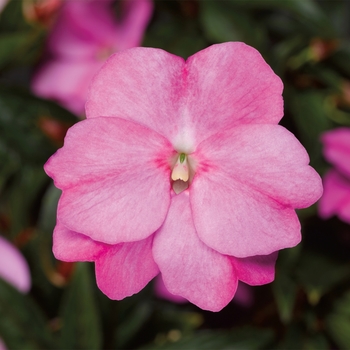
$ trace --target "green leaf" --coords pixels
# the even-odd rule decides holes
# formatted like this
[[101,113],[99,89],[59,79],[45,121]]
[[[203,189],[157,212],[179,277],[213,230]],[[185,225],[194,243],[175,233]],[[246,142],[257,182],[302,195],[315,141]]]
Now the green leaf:
[[326,321],[327,329],[329,333],[337,344],[339,348],[344,349],[348,349],[350,346],[350,292],[347,292],[344,296],[335,303],[332,313],[328,315]]
[[287,15],[287,17],[293,16],[296,21],[296,30],[306,32],[311,36],[324,37],[334,37],[336,34],[331,22],[326,13],[324,13],[316,1],[310,0],[260,0],[238,1],[233,0],[239,7],[252,10],[278,10]]
[[316,305],[324,294],[328,292],[339,283],[347,279],[350,273],[350,266],[338,263],[331,260],[325,256],[309,252],[309,253],[302,256],[296,270],[296,277],[300,284],[305,288],[309,301],[312,305]]
[[286,90],[285,96],[286,106],[291,112],[298,129],[301,143],[304,145],[308,152],[310,157],[310,164],[317,169],[322,167],[324,163],[322,153],[322,146],[320,140],[321,133],[329,129],[333,125],[328,117],[328,110],[326,104],[326,93],[313,90],[300,91],[292,90]]
[[[186,18],[177,17],[171,12],[165,11],[161,16],[151,23],[151,25],[147,31],[143,42],[143,46],[159,48],[180,56],[186,59],[191,55],[204,48],[208,45],[201,34],[194,20]],[[156,2],[162,6],[167,6],[167,2]]]
[[169,332],[167,342],[160,345],[154,344],[142,349],[166,350],[167,349],[206,349],[210,350],[241,349],[264,349],[273,339],[273,331],[266,329],[260,329],[249,327],[238,329],[235,329],[228,331],[200,331],[190,335],[182,337],[182,333]]
[[272,285],[273,290],[278,308],[279,313],[282,323],[289,323],[292,319],[292,315],[294,308],[296,298],[297,290],[297,285],[293,279],[287,274],[282,271],[277,271],[276,278]]
[[65,122],[70,125],[77,121],[77,118],[67,111],[51,102],[39,99],[22,90],[1,86],[0,89],[0,142],[19,156],[22,162],[28,162],[42,165],[48,158],[55,151],[57,147],[44,133],[40,126],[40,120],[44,117],[50,117]]
[[77,263],[75,269],[73,279],[63,298],[61,311],[62,323],[62,327],[60,343],[61,348],[66,349],[100,349],[102,345],[102,334],[100,316],[94,294],[93,281],[89,269],[88,263]]
[[9,349],[51,349],[55,348],[55,344],[52,335],[49,331],[47,326],[48,324],[37,305],[27,296],[20,293],[7,283],[0,279],[0,336],[4,341]]
[[200,18],[203,29],[208,39],[213,42],[238,41],[242,41],[255,47],[259,48],[264,40],[264,28],[259,26],[257,21],[255,21],[250,17],[248,13],[234,6],[234,3],[227,1],[214,1],[210,0],[199,2],[200,6]]
[[304,345],[304,349],[307,350],[327,350],[331,348],[331,347],[326,337],[322,334],[316,334],[312,336],[310,336],[305,340]]
[[288,328],[284,337],[284,338],[281,342],[276,348],[280,349],[293,350],[297,349],[300,350],[326,350],[331,348],[326,337],[323,334],[308,330],[300,324],[291,324]]
[[51,234],[55,226],[56,222],[58,200],[59,200],[62,191],[56,188],[53,183],[51,183],[42,199],[42,205],[39,217],[38,225],[39,229],[45,232],[49,232]]
[[0,35],[0,69],[2,69],[8,65],[18,64],[23,61],[27,62],[38,56],[39,52],[34,56],[32,51],[38,44],[40,37],[40,33],[26,30],[12,33],[5,33]]
[[350,68],[349,64],[350,56],[350,43],[348,42],[344,42],[340,48],[330,57],[330,61],[344,74],[349,78],[350,76]]
[[132,338],[136,336],[137,333],[149,318],[153,310],[152,309],[149,303],[143,303],[137,305],[126,316],[118,326],[115,334],[116,338],[115,345],[116,343],[116,348],[123,348]]

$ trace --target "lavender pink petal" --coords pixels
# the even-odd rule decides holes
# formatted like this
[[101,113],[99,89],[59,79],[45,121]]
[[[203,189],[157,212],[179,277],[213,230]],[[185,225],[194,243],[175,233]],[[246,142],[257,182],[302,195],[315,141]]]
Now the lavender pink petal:
[[214,311],[218,311],[228,304],[233,297],[237,288],[238,279],[229,258],[213,250],[207,246],[198,238],[192,219],[191,211],[189,203],[188,192],[185,191],[180,194],[173,197],[170,209],[166,219],[161,228],[156,232],[154,240],[153,251],[154,258],[161,272],[166,287],[170,293],[181,296],[203,309]]
[[232,262],[236,269],[238,276],[239,280],[246,283],[250,285],[261,285],[269,283],[273,281],[275,276],[275,265],[278,255],[278,251],[268,255],[254,256],[246,258],[238,259],[240,258],[231,258]]
[[183,88],[182,83],[183,78],[184,60],[178,57],[159,49],[145,48],[135,48],[118,53],[110,57],[92,82],[86,108],[86,118],[93,118],[102,116],[111,117],[121,117],[142,124],[163,135],[172,142],[178,134],[181,123],[181,116],[179,112]]
[[113,246],[98,257],[95,262],[96,277],[98,286],[109,298],[119,300],[137,293],[141,290],[159,273],[159,269],[152,256],[152,246],[153,236],[141,241],[121,244]]
[[[182,59],[161,50],[146,48],[135,48],[111,57],[92,83],[87,104],[87,117],[110,116],[122,116],[128,119],[143,123],[167,137],[179,151],[192,152],[198,143],[220,130],[242,123],[277,123],[283,115],[283,103],[281,95],[283,86],[280,80],[262,58],[256,50],[242,43],[231,42],[212,46],[190,57],[185,63]],[[134,90],[136,86],[138,90],[137,103],[134,103]]]
[[53,235],[53,252],[56,258],[60,260],[69,262],[82,261],[95,261],[98,256],[102,253],[110,247],[105,244],[98,242],[94,241],[90,238],[86,236],[76,232],[69,230],[63,225],[59,222],[57,222]]
[[91,120],[85,120],[73,126],[68,132],[65,139],[65,145],[52,156],[45,165],[45,170],[55,181],[55,185],[63,191],[58,208],[58,219],[67,229],[84,234],[95,240],[111,244],[139,240],[147,237],[159,228],[163,222],[167,213],[170,202],[170,169],[168,160],[173,151],[166,139],[143,126],[132,122],[117,118],[95,118]]

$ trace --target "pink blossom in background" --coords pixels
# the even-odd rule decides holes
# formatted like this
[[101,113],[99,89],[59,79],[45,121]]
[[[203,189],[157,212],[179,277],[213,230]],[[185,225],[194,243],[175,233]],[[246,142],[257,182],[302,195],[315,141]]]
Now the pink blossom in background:
[[95,261],[97,285],[110,298],[119,300],[138,292],[160,272],[168,292],[184,298],[204,309],[218,311],[230,302],[235,294],[239,280],[251,285],[270,283],[274,278],[274,266],[278,250],[297,245],[300,240],[300,224],[294,209],[310,206],[322,195],[321,177],[308,165],[309,158],[304,148],[290,132],[277,124],[283,115],[282,83],[255,49],[240,42],[230,42],[212,46],[195,54],[186,60],[159,49],[136,48],[117,53],[109,59],[93,80],[86,108],[87,119],[76,123],[67,133],[64,145],[46,163],[45,170],[63,192],[58,205],[53,251],[58,259],[66,261]]
[[[0,0],[0,14],[2,11],[6,6],[9,0]],[[1,346],[0,348],[1,350]]]
[[1,338],[0,339],[0,350],[7,350],[7,346],[6,348],[5,344]]
[[122,0],[121,7],[120,20],[117,20],[113,12],[111,0],[69,0],[64,3],[49,36],[47,46],[49,57],[46,61],[38,70],[33,79],[32,86],[33,91],[39,96],[57,101],[77,115],[83,115],[89,84],[92,78],[109,56],[115,52],[140,45],[146,28],[152,15],[153,5],[152,0]]
[[2,237],[0,235],[0,277],[19,290],[19,291],[24,293],[29,291],[31,285],[31,281],[30,277],[29,268],[26,261],[19,251],[10,243]]
[[[21,292],[24,293],[28,292],[31,286],[31,281],[29,269],[28,265],[26,261],[19,251],[14,246],[1,236],[0,237],[0,278],[3,279]],[[5,344],[0,337],[0,350],[7,350]]]
[[342,220],[350,224],[350,128],[343,127],[326,132],[322,136],[322,141],[324,145],[324,156],[327,161],[333,165],[333,168],[325,175],[323,180],[324,184],[324,192],[319,202],[319,213],[321,217],[326,218],[336,215]]

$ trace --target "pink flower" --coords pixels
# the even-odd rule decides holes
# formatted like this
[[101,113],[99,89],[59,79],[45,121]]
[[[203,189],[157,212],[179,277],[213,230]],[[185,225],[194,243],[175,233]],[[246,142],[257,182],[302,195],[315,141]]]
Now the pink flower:
[[[29,269],[28,265],[26,261],[18,250],[11,244],[0,235],[0,278],[4,280],[23,293],[28,292],[31,286],[31,282]],[[0,336],[0,350],[8,350],[4,342]]]
[[[155,279],[155,294],[159,297],[170,301],[179,304],[186,303],[188,300],[178,295],[173,294],[168,291],[164,284],[164,283],[160,273]],[[239,283],[235,294],[234,301],[244,307],[248,307],[252,306],[254,297],[251,288],[247,284]]]
[[270,283],[274,277],[274,265],[278,250],[298,244],[300,240],[300,224],[294,209],[309,206],[320,197],[322,191],[321,178],[308,164],[309,158],[305,150],[291,133],[277,124],[283,115],[282,83],[256,50],[242,43],[231,42],[212,46],[190,57],[187,61],[159,49],[135,48],[113,55],[93,80],[86,109],[87,119],[76,124],[67,133],[64,146],[47,161],[45,170],[63,192],[59,202],[53,249],[56,258],[67,261],[95,261],[97,282],[101,290],[112,299],[121,299],[139,291],[160,272],[169,292],[183,297],[204,309],[219,311],[233,298],[239,280],[251,285]]
[[82,116],[90,81],[109,55],[115,52],[140,45],[144,31],[150,19],[152,12],[152,0],[125,0],[121,3],[122,9],[122,18],[118,23],[113,15],[112,4],[110,0],[68,0],[63,6],[48,40],[48,51],[51,57],[40,68],[33,79],[32,86],[34,92],[39,96],[56,100],[68,109],[77,114]]
[[29,291],[31,284],[29,269],[26,261],[20,253],[15,247],[2,237],[0,235],[0,277],[19,290],[19,291],[24,293]]
[[342,220],[350,224],[350,128],[343,127],[327,132],[322,135],[322,141],[324,145],[324,156],[334,167],[324,177],[324,193],[319,202],[319,213],[321,217],[326,218],[336,215]]
[[0,14],[2,11],[6,6],[9,0],[0,0]]

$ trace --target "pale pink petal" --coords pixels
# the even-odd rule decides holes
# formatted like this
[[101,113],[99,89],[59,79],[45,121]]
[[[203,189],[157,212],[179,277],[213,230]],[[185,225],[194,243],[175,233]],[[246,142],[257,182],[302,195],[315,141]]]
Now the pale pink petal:
[[56,258],[60,260],[69,262],[82,261],[94,261],[102,253],[110,247],[105,244],[98,242],[94,241],[90,238],[86,236],[73,231],[68,230],[67,228],[58,222],[54,230],[53,237],[53,252]]
[[[199,162],[204,164],[205,170],[211,176],[223,171],[227,183],[231,179],[248,186],[253,190],[258,191],[283,204],[295,208],[303,208],[309,206],[319,199],[322,193],[322,180],[315,170],[308,165],[309,159],[307,152],[291,132],[278,125],[242,125],[214,135],[200,144],[193,157],[197,157]],[[202,171],[199,165],[198,172]]]
[[153,247],[153,252],[154,258],[160,269],[166,287],[170,293],[184,297],[194,304],[205,310],[218,311],[228,304],[234,296],[237,286],[238,281],[233,266],[230,261],[229,257],[222,255],[208,247],[200,241],[194,228],[191,211],[189,203],[188,191],[186,191],[174,196],[166,219],[163,225],[155,235]]
[[19,290],[19,291],[24,293],[29,291],[31,284],[30,273],[28,265],[26,261],[19,251],[15,247],[2,237],[0,235],[0,277]]
[[54,59],[41,66],[35,75],[32,82],[32,90],[39,96],[57,101],[75,114],[79,115],[83,114],[89,86],[91,80],[97,71],[102,66],[102,62],[96,60],[74,61],[59,60]]
[[189,302],[184,298],[178,295],[175,295],[169,292],[165,286],[162,277],[160,273],[155,279],[155,284],[154,286],[155,290],[155,294],[159,297],[170,301],[176,303],[184,303]]
[[238,259],[240,258],[231,258],[233,264],[237,272],[239,280],[250,285],[261,285],[269,283],[274,280],[275,272],[275,263],[278,256],[278,252],[275,252],[269,255],[254,256],[246,258]]
[[322,135],[322,141],[324,145],[324,150],[323,152],[326,159],[331,163],[340,171],[345,175],[350,176],[350,128],[344,128],[340,128],[327,132]]
[[268,123],[277,124],[283,115],[283,101],[281,96],[283,87],[281,80],[272,70],[257,50],[241,42],[229,42],[210,46],[204,50],[200,51],[188,59],[186,69],[187,74],[186,81],[186,88],[187,92],[186,107],[183,112],[192,122],[191,126],[195,133],[198,142],[219,131],[238,124],[257,123],[261,124]]
[[116,38],[116,46],[121,50],[122,50],[136,46],[140,46],[143,36],[145,30],[149,22],[153,12],[153,2],[149,0],[129,0],[121,2],[121,7],[122,17],[120,22],[117,26],[119,35]]
[[330,217],[337,214],[339,218],[346,222],[350,223],[350,179],[346,178],[341,174],[335,170],[331,170],[323,177],[324,187],[324,192],[318,204],[319,212],[320,216],[325,219]]
[[228,175],[220,172],[207,172],[196,176],[191,186],[191,201],[194,223],[200,238],[205,244],[221,253],[241,258],[259,255],[266,255],[281,249],[297,245],[300,241],[300,223],[294,210],[257,191],[242,183],[238,182]]
[[[116,54],[110,58],[93,81],[88,98],[86,114],[88,118],[103,116],[119,116],[142,123],[164,135],[171,141],[176,149],[182,152],[192,152],[198,143],[219,130],[241,123],[277,123],[283,115],[282,82],[272,71],[256,50],[242,43],[225,43],[212,46],[190,57],[186,63],[180,58],[158,49],[146,48],[135,48]],[[137,91],[137,103],[135,103],[135,91]]]
[[118,118],[96,118],[88,120],[84,120],[74,125],[67,133],[64,146],[53,155],[45,165],[45,170],[49,176],[53,178],[57,187],[63,190],[58,207],[58,219],[67,229],[84,234],[98,241],[111,244],[140,240],[149,236],[161,226],[167,213],[170,201],[170,169],[169,160],[173,151],[168,141],[158,134],[141,125]]
[[92,81],[86,107],[86,117],[90,118],[103,116],[108,117],[120,117],[137,122],[150,128],[165,136],[172,142],[179,132],[179,125],[181,125],[181,115],[179,115],[179,106],[183,88],[184,60],[178,57],[159,49],[145,48],[133,48],[116,54],[110,57],[102,68]]
[[149,281],[155,277],[159,272],[158,267],[154,261],[152,255],[152,246],[153,236],[144,240],[131,243],[125,243],[113,246],[103,254],[98,257],[95,263],[97,284],[102,291],[111,299],[119,300],[137,293],[147,285]]

